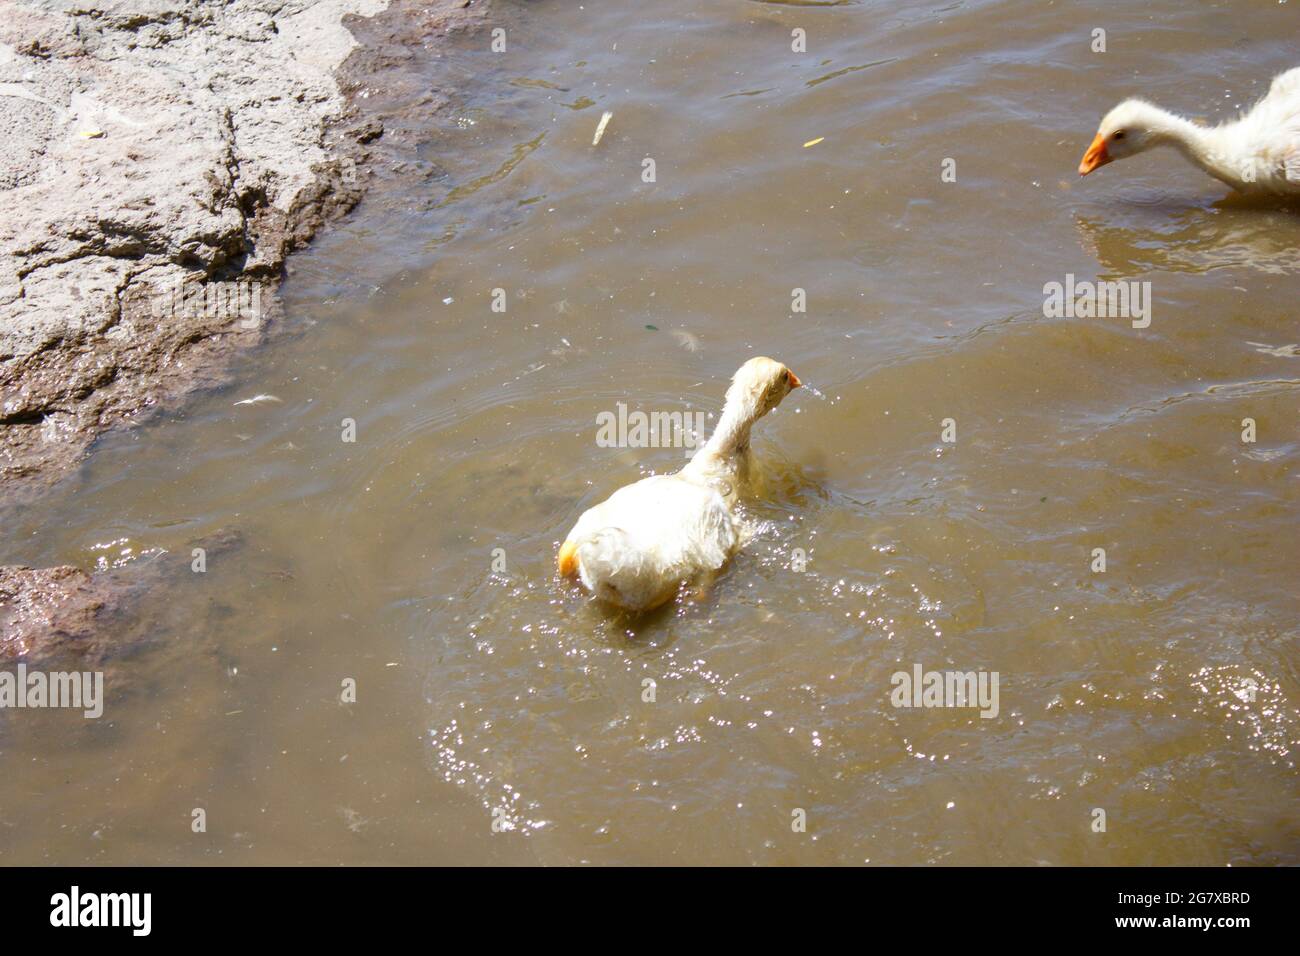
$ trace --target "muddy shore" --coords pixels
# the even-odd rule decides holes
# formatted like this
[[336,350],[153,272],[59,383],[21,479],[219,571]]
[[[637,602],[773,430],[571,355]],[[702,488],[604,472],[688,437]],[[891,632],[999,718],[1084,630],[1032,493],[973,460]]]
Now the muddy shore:
[[[385,137],[385,120],[366,109],[367,89],[394,60],[483,23],[487,0],[439,0],[431,3],[379,0],[241,0],[221,5],[192,0],[0,0],[0,344],[0,476],[7,505],[52,492],[105,430],[132,426],[194,391],[225,382],[244,351],[274,334],[279,307],[276,290],[289,254],[360,200],[370,179],[374,146]],[[110,583],[71,567],[39,569],[0,566],[0,659],[38,655],[46,644],[90,633],[104,608],[121,609]],[[426,106],[436,110],[447,98],[433,89]]]

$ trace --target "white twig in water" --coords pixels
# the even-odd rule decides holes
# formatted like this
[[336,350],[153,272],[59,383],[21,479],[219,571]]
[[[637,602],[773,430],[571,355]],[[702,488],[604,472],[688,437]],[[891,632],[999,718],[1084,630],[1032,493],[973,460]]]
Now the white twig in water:
[[276,396],[268,394],[259,394],[257,395],[234,403],[235,406],[260,404],[269,402],[280,403],[283,400]]
[[597,127],[591,144],[595,146],[599,144],[610,121],[613,115],[612,111],[605,111],[600,120]]

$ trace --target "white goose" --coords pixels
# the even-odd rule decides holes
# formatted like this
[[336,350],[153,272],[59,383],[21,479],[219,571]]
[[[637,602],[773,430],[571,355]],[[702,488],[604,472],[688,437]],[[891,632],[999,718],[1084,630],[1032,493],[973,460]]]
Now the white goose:
[[785,365],[764,357],[751,358],[735,374],[718,424],[709,441],[679,473],[650,477],[625,486],[582,514],[560,548],[557,563],[561,576],[577,573],[584,586],[606,602],[635,611],[649,610],[671,599],[681,584],[721,569],[740,545],[740,529],[733,508],[750,481],[750,430],[754,423],[774,408],[801,382]]
[[1130,156],[1158,146],[1173,146],[1198,167],[1242,193],[1281,196],[1300,196],[1300,67],[1276,76],[1267,94],[1246,115],[1215,127],[1203,127],[1142,100],[1130,99],[1119,104],[1104,117],[1097,133],[1079,165],[1080,175],[1085,175],[1114,160]]

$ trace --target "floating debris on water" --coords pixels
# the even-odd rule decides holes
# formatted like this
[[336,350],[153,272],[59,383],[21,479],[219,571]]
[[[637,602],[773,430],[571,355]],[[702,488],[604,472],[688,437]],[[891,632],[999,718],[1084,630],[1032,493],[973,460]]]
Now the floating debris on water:
[[684,329],[673,329],[672,334],[683,348],[692,353],[700,351],[702,347],[702,342],[698,336]]
[[803,148],[808,148],[818,144],[824,141],[825,137],[819,137],[803,144]]
[[249,405],[254,405],[268,403],[282,403],[282,399],[276,396],[268,394],[259,394],[255,396],[235,402],[234,406]]
[[1291,344],[1279,346],[1272,346],[1266,343],[1247,341],[1247,345],[1254,347],[1258,352],[1278,357],[1300,357],[1300,345],[1295,344]]
[[610,121],[613,115],[612,111],[605,111],[602,116],[595,131],[591,146],[597,146],[601,140]]

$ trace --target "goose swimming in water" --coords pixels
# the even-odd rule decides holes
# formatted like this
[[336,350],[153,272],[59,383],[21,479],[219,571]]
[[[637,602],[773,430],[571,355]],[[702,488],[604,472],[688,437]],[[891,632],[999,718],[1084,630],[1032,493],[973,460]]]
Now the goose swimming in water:
[[596,597],[622,608],[643,612],[672,599],[680,585],[721,569],[740,546],[740,526],[733,509],[750,480],[750,430],[756,421],[777,407],[790,391],[802,383],[785,365],[763,356],[748,360],[734,375],[718,425],[709,441],[679,473],[651,476],[624,487],[581,515],[559,550],[557,564],[561,576],[576,575]]
[[1104,116],[1097,133],[1079,165],[1079,174],[1085,176],[1108,163],[1160,146],[1172,146],[1199,168],[1244,194],[1300,197],[1300,67],[1276,76],[1267,94],[1248,112],[1235,120],[1207,128],[1140,99],[1125,100]]

